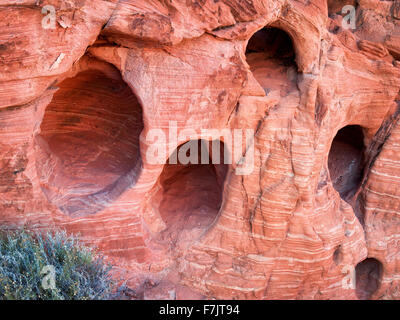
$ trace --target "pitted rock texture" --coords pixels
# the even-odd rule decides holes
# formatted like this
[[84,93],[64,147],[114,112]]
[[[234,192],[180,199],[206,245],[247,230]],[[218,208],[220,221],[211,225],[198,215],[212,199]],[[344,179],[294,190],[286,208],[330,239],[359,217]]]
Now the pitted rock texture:
[[[129,286],[129,297],[139,299],[400,299],[400,126],[399,122],[400,56],[400,1],[357,0],[347,1],[307,0],[223,0],[183,1],[105,0],[31,1],[0,0],[0,224],[2,228],[65,229],[100,249],[115,266],[115,276]],[[169,159],[188,141],[198,144],[217,139],[222,142],[220,152],[234,152],[228,138],[203,136],[200,129],[253,129],[254,154],[243,148],[244,160],[254,160],[254,169],[246,175],[237,175],[238,164],[170,164]],[[161,164],[153,164],[146,156],[152,147],[151,133],[156,129],[171,138],[171,121],[176,131],[176,140],[157,142],[166,148]],[[346,29],[342,9],[347,4],[355,7],[355,29]],[[50,11],[42,10],[45,5],[54,6],[54,21]]]

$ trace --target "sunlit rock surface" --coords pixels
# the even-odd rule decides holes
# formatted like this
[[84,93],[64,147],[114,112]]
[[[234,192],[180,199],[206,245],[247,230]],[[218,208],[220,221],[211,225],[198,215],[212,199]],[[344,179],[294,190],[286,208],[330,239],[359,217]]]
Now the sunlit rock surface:
[[[65,229],[100,249],[115,266],[115,275],[129,286],[128,296],[133,299],[400,299],[400,133],[398,96],[400,85],[400,5],[398,1],[254,0],[155,1],[135,0],[114,1],[88,0],[48,1],[0,0],[0,223],[2,228]],[[237,164],[171,164],[169,160],[190,139],[196,144],[206,143],[200,129],[253,129],[254,169],[246,175],[237,175]],[[175,126],[178,139],[159,143],[167,149],[160,164],[152,163],[146,156],[152,147],[149,135],[156,129],[169,137],[171,121]],[[355,29],[347,29],[345,4],[355,7]],[[232,153],[230,142],[219,136],[222,155],[226,147]],[[41,11],[45,5],[54,6],[54,20],[50,10]],[[184,136],[186,128],[197,134]],[[245,159],[253,156],[243,148]]]

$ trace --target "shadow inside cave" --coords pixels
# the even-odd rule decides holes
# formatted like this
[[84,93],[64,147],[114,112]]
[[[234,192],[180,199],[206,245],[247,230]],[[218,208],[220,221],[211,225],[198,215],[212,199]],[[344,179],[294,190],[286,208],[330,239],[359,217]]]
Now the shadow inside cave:
[[370,299],[373,295],[379,288],[382,279],[383,269],[382,263],[377,260],[373,258],[368,258],[357,264],[355,269],[356,273],[356,293],[357,297],[361,300],[366,300]]

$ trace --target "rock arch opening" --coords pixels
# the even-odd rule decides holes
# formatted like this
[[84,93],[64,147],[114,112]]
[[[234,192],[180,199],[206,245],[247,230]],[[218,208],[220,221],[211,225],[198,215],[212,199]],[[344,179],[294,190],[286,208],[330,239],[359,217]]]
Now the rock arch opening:
[[381,262],[373,258],[368,258],[358,264],[355,269],[356,275],[356,293],[357,297],[361,300],[366,300],[370,299],[373,295],[379,288],[381,283],[383,270],[383,266]]
[[55,205],[63,212],[69,215],[83,215],[95,213],[105,208],[109,203],[113,201],[135,182],[141,167],[141,162],[139,146],[139,136],[143,128],[142,109],[136,97],[128,86],[123,80],[118,70],[112,67],[113,73],[104,73],[98,70],[87,70],[63,81],[58,85],[59,89],[46,109],[39,133],[35,138],[37,155],[36,166],[42,189],[49,201]]
[[365,150],[363,129],[357,125],[350,125],[339,130],[332,143],[328,159],[329,174],[334,187],[345,201],[349,202],[352,197],[356,192],[362,182],[365,161],[364,160],[364,154]]
[[296,55],[293,41],[289,34],[278,28],[267,26],[255,33],[249,40],[246,51],[246,59],[254,76],[264,90],[267,96],[272,91],[279,89],[281,96],[285,95],[296,86],[297,80],[297,72],[298,68],[296,62]]
[[[178,147],[166,163],[159,178],[160,191],[157,196],[158,208],[160,214],[167,228],[163,232],[163,238],[177,242],[190,242],[198,237],[212,225],[217,216],[222,204],[224,183],[228,170],[228,165],[225,160],[227,158],[228,152],[223,142],[217,143],[220,161],[213,161],[212,150],[217,150],[212,148],[212,143],[204,140],[192,140]],[[191,161],[187,163],[187,158],[198,159],[198,161]],[[208,149],[212,152],[207,152],[206,145],[209,144]],[[179,156],[184,154],[185,161]],[[201,159],[208,159],[207,163]],[[195,150],[198,150],[197,155]]]

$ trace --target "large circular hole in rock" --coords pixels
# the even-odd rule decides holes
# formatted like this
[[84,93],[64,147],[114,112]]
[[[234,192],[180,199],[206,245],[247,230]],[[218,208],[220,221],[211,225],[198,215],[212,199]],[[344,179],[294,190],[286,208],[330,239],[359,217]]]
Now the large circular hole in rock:
[[297,78],[297,71],[296,56],[293,42],[290,36],[286,32],[281,29],[267,26],[255,33],[249,41],[247,46],[246,53],[247,61],[255,78],[264,89],[267,95],[273,90],[280,89],[282,96],[286,94],[296,86]]
[[[191,241],[198,238],[202,233],[210,227],[215,220],[221,207],[223,195],[223,188],[228,169],[228,164],[226,164],[227,154],[228,154],[223,142],[215,144],[213,149],[212,142],[201,140],[192,140],[177,148],[169,159],[160,176],[159,181],[161,188],[161,193],[158,194],[159,211],[163,220],[166,225],[166,229],[163,233],[164,238],[175,241]],[[215,146],[219,147],[219,156],[220,161],[212,156],[212,152],[207,152],[206,144],[209,144],[208,151],[218,150]],[[191,161],[187,163],[180,158],[180,154],[183,154],[192,160],[197,158],[197,161]],[[195,150],[199,150],[197,154]]]
[[378,290],[381,282],[383,271],[383,267],[381,263],[377,260],[373,258],[368,258],[356,265],[356,294],[359,299],[363,300],[367,300],[371,298],[374,293]]
[[55,94],[51,103],[47,106],[41,126],[41,133],[36,137],[37,163],[37,169],[42,189],[49,200],[65,213],[71,215],[83,215],[95,213],[103,209],[136,181],[137,175],[141,167],[139,144],[139,136],[143,128],[142,111],[139,102],[128,86],[122,79],[117,69],[112,75],[95,70],[89,70],[80,73],[76,76],[65,80],[59,84],[59,89]]
[[363,177],[364,159],[364,153],[365,149],[363,129],[357,125],[350,125],[343,128],[339,131],[334,139],[329,153],[328,164],[331,180],[335,189],[337,190],[342,198],[347,201],[354,195],[360,185]]

